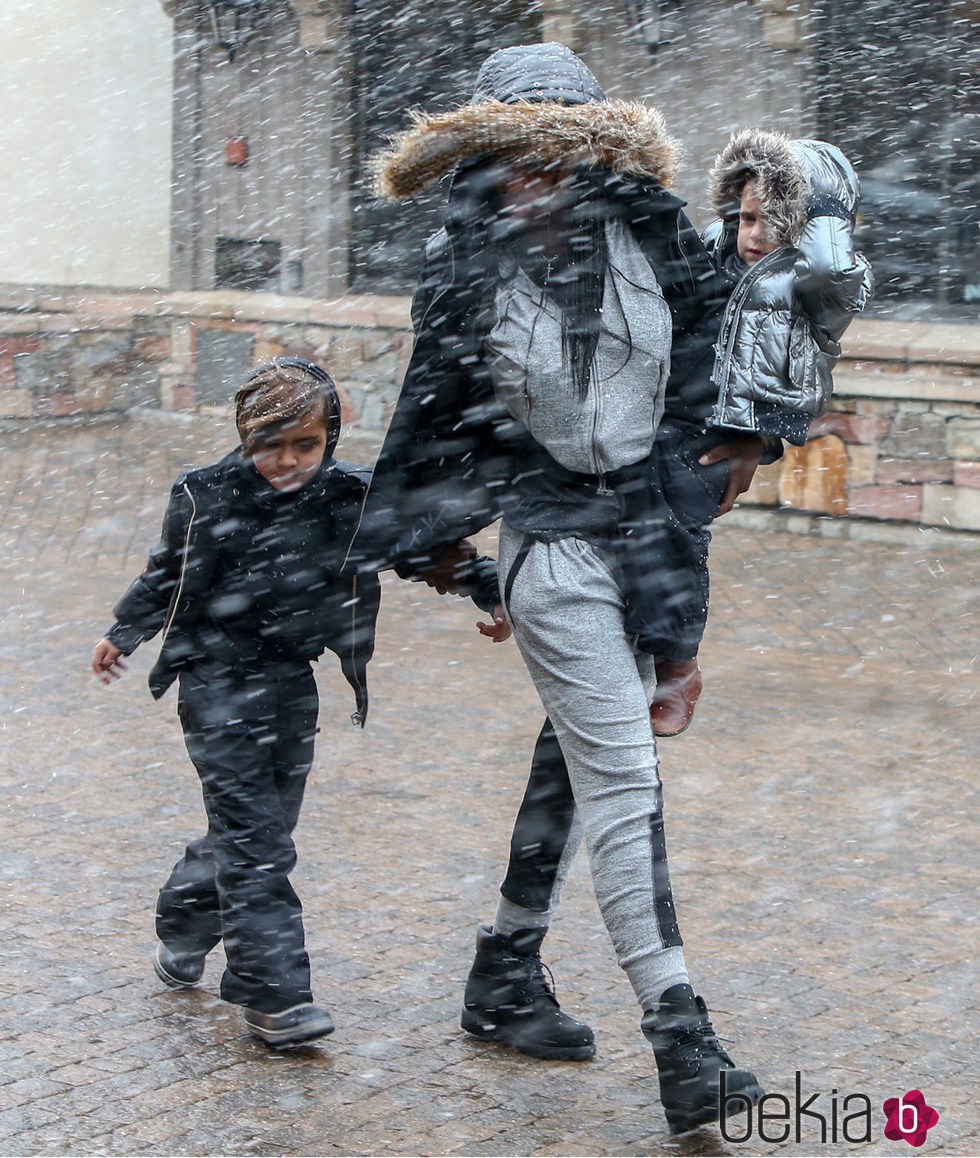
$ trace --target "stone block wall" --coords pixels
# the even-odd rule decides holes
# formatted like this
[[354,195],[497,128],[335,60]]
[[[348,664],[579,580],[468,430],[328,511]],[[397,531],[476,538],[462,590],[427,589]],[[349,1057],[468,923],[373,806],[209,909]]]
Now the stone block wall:
[[[813,423],[806,446],[788,448],[782,461],[760,470],[742,506],[786,513],[800,512],[814,519],[838,516],[895,525],[908,524],[980,533],[980,327],[863,321],[853,325],[844,340],[845,357],[835,374],[835,393],[828,413]],[[830,526],[813,527],[817,531],[836,533]]]
[[[235,388],[252,365],[280,353],[311,356],[330,370],[342,392],[345,422],[380,436],[386,427],[411,350],[409,302],[405,297],[350,295],[330,301],[245,292],[157,293],[78,292],[0,286],[0,421],[63,421],[146,408],[167,411],[230,406]],[[753,486],[729,520],[814,533],[883,538],[918,528],[935,528],[972,538],[980,532],[980,326],[860,321],[847,332],[830,412],[814,423],[806,447],[788,448],[782,461],[760,470]]]
[[334,302],[247,292],[175,293],[47,290],[0,285],[0,420],[81,418],[144,407],[166,411],[192,410],[204,406],[230,406],[236,386],[254,364],[283,353],[312,357],[325,366],[336,379],[344,401],[344,420],[379,432],[385,429],[412,346],[407,298],[349,295]]

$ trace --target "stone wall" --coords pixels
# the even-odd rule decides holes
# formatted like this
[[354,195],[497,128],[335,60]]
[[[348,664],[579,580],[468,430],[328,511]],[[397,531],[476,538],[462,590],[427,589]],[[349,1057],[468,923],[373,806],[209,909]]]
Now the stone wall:
[[870,520],[878,524],[911,525],[980,532],[980,326],[901,323],[862,320],[853,324],[844,339],[845,357],[835,373],[835,392],[829,412],[812,424],[809,442],[802,448],[789,447],[780,462],[760,470],[742,506],[780,513],[783,525],[827,534],[842,533],[844,525]]
[[386,425],[412,347],[408,298],[348,295],[333,302],[246,292],[177,293],[82,291],[0,286],[0,420],[81,417],[144,408],[183,412],[204,406],[230,406],[237,385],[254,364],[283,353],[312,357],[326,366],[338,381],[345,407],[344,421],[381,432]]
[[[55,421],[146,409],[172,411],[229,406],[236,386],[252,364],[284,352],[317,358],[335,376],[343,396],[346,422],[379,434],[385,429],[412,348],[408,298],[351,294],[333,301],[240,292],[116,294],[0,286],[0,421]],[[763,469],[731,520],[815,533],[884,538],[918,528],[939,528],[973,537],[980,529],[980,326],[861,321],[848,330],[831,410],[815,423],[805,448],[788,448],[784,460]]]

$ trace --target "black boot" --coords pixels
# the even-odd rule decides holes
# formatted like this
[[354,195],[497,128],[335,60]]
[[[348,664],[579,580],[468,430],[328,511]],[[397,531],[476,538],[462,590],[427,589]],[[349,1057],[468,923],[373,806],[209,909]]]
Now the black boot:
[[[753,1073],[738,1068],[719,1042],[708,1016],[705,1003],[688,984],[678,984],[665,991],[658,1010],[645,1012],[640,1027],[654,1048],[659,1074],[661,1100],[671,1133],[680,1133],[718,1120],[723,1112],[730,1116],[743,1112],[763,1096],[763,1091]],[[725,1107],[720,1107],[720,1073],[725,1073]]]
[[466,1031],[484,1040],[503,1042],[532,1057],[556,1060],[588,1060],[596,1054],[592,1028],[562,1013],[538,955],[545,930],[520,930],[509,936],[494,934],[490,928],[480,927],[477,936],[476,957],[466,984],[461,1024]]

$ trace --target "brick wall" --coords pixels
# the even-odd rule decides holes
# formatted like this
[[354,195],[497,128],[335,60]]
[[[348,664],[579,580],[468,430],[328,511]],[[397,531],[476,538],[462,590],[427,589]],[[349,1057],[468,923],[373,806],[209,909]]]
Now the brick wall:
[[[315,357],[332,372],[341,390],[347,422],[380,433],[386,426],[412,346],[407,298],[351,295],[332,301],[249,293],[77,292],[0,286],[0,420],[57,420],[147,408],[177,411],[230,403],[236,385],[250,365],[283,352]],[[882,537],[882,531],[931,527],[962,533],[980,533],[980,326],[861,321],[848,331],[830,412],[814,424],[807,446],[788,449],[783,461],[763,469],[731,520],[811,532]]]

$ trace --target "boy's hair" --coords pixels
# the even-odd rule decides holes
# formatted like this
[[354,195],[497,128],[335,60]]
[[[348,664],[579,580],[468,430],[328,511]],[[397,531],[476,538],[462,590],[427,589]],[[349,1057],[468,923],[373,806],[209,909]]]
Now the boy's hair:
[[322,415],[327,435],[326,457],[331,458],[339,436],[341,419],[339,394],[331,376],[317,364],[299,357],[279,357],[262,364],[254,369],[236,393],[236,424],[244,453],[251,456],[264,440],[280,430],[284,425],[308,415]]

